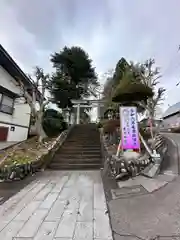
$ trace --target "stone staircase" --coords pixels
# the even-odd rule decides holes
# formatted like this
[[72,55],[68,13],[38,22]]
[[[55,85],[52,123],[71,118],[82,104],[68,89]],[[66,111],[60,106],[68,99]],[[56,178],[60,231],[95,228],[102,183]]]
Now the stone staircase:
[[56,153],[49,166],[50,169],[67,170],[94,169],[100,169],[102,164],[100,136],[99,130],[95,124],[84,124],[82,125],[78,125],[74,126],[64,143]]

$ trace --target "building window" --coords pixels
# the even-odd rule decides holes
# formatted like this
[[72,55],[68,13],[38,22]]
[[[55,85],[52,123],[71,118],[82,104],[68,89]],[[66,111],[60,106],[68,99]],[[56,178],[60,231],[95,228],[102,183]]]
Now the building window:
[[11,114],[13,114],[14,106],[14,98],[12,98],[3,94],[3,96],[1,93],[0,98],[1,98],[0,107],[0,111],[5,113],[13,115]]

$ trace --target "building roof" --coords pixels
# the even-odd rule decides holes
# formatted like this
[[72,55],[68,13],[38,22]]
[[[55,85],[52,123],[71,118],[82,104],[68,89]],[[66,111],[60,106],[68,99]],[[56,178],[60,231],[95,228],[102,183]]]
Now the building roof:
[[167,109],[163,115],[163,118],[167,118],[167,117],[175,114],[179,112],[180,112],[180,102],[177,103],[171,106]]
[[32,87],[33,84],[27,76],[20,68],[12,58],[3,47],[0,43],[0,65],[15,79],[20,78],[25,86],[28,87]]
[[[29,93],[30,94],[32,94],[32,88],[33,84],[26,74],[24,73],[12,58],[8,53],[3,47],[0,43],[0,66],[2,66],[15,80],[20,79],[21,79],[24,85]],[[41,93],[38,89],[37,91],[37,100],[39,101],[41,98]]]

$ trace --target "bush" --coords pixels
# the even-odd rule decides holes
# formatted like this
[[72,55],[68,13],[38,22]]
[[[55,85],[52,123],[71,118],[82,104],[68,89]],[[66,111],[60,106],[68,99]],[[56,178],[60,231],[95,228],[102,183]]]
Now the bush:
[[53,109],[48,109],[44,112],[43,117],[42,125],[44,130],[48,137],[54,137],[58,135],[63,131],[67,129],[67,123],[65,122],[63,117],[62,114],[57,111]]
[[146,101],[148,97],[152,97],[153,96],[153,92],[151,88],[144,84],[140,82],[134,81],[135,80],[130,78],[132,77],[124,75],[124,77],[117,87],[116,87],[113,98],[112,99],[113,102],[119,102],[117,103],[124,102],[129,102],[129,99],[131,103],[134,101],[139,101],[143,100]]
[[116,129],[120,127],[120,120],[116,119],[112,119],[110,120],[104,121],[103,126],[104,133],[112,133],[116,131]]
[[103,126],[101,122],[98,122],[97,125],[98,128],[102,128],[102,126]]

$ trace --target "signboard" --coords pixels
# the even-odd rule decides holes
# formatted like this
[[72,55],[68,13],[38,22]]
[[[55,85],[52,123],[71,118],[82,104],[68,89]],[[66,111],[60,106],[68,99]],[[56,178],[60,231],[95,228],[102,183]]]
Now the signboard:
[[140,149],[139,133],[138,129],[137,116],[137,111],[136,107],[120,107],[120,112],[121,130],[121,146],[122,150],[130,150],[139,151]]

